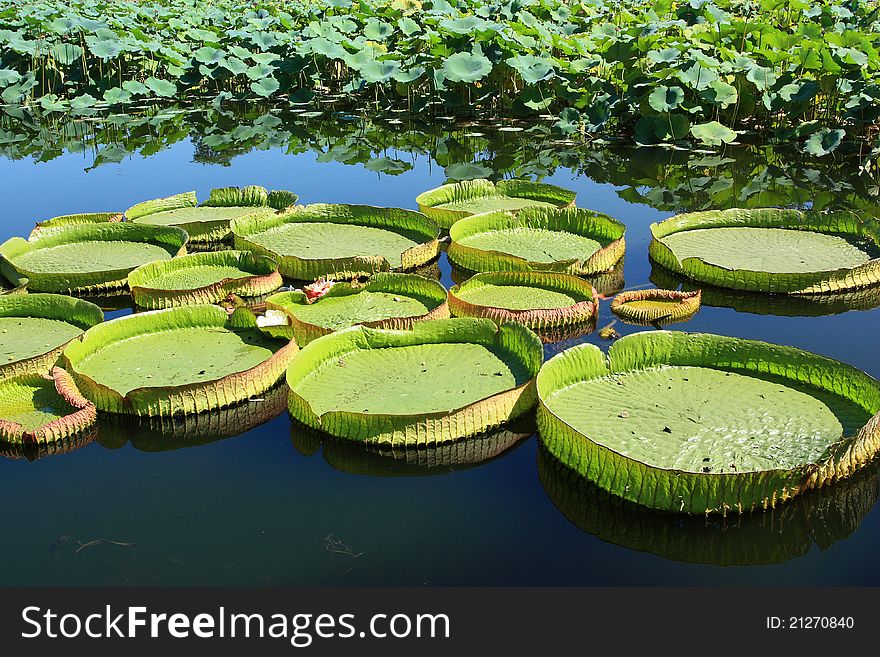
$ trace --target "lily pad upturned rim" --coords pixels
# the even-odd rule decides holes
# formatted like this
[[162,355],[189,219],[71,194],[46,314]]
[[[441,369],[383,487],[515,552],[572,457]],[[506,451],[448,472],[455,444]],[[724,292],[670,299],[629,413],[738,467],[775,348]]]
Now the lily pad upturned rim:
[[[595,345],[582,343],[547,360],[537,378],[539,436],[551,454],[569,467],[611,493],[629,501],[670,512],[696,514],[737,512],[771,508],[802,492],[826,485],[848,476],[874,459],[880,449],[880,382],[852,366],[796,348],[720,335],[661,331],[630,334],[611,345],[607,356]],[[845,397],[874,415],[856,434],[830,444],[827,459],[795,467],[736,473],[699,473],[648,465],[591,439],[556,415],[546,404],[551,395],[569,386],[608,374],[647,369],[661,365],[705,367],[727,371],[776,375]]]
[[775,228],[810,231],[870,240],[880,248],[880,227],[875,220],[846,211],[828,212],[772,208],[714,210],[682,214],[650,225],[652,239],[649,245],[649,256],[653,261],[671,271],[714,286],[754,292],[792,294],[811,294],[828,293],[880,284],[880,258],[874,258],[854,267],[815,272],[781,273],[732,269],[712,264],[699,257],[679,259],[662,240],[670,235],[689,230],[736,227]]
[[437,206],[453,202],[491,196],[505,196],[529,199],[551,203],[559,208],[575,206],[576,192],[554,185],[518,179],[504,180],[494,183],[486,178],[445,184],[437,188],[420,193],[416,198],[419,210],[442,227],[448,229],[458,220],[475,214],[469,211],[441,208]]
[[[589,282],[574,275],[554,272],[510,271],[495,271],[476,274],[462,284],[453,286],[449,292],[450,309],[454,316],[465,317],[486,317],[498,323],[516,321],[534,330],[557,329],[595,320],[598,310],[598,299],[596,291]],[[487,285],[510,285],[542,288],[574,295],[581,298],[573,304],[562,308],[535,308],[523,310],[515,310],[472,303],[459,296],[461,292]]]
[[[311,281],[321,278],[351,279],[356,277],[369,276],[382,271],[408,271],[431,262],[439,255],[440,228],[422,213],[407,209],[366,205],[318,203],[300,206],[294,206],[284,211],[271,213],[259,212],[232,220],[231,225],[235,247],[271,257],[278,261],[280,273],[286,278],[294,280]],[[367,226],[392,231],[405,230],[418,234],[424,241],[405,250],[401,255],[401,267],[393,268],[385,257],[379,256],[344,256],[336,258],[304,258],[279,253],[249,240],[249,236],[290,223],[297,222],[317,223],[322,222]]]
[[[585,276],[608,271],[618,263],[624,255],[626,226],[608,215],[583,208],[563,208],[554,210],[543,208],[525,208],[515,213],[500,211],[473,215],[460,219],[449,230],[451,241],[447,250],[449,258],[455,265],[474,272],[497,271],[552,271]],[[516,255],[495,250],[485,250],[464,245],[460,241],[474,235],[512,228],[532,228],[571,233],[577,235],[608,242],[586,258],[549,262],[533,262]]]
[[[362,292],[387,292],[405,296],[412,295],[431,307],[427,313],[417,316],[394,317],[373,321],[359,322],[355,325],[396,330],[405,330],[410,328],[415,322],[449,318],[450,314],[447,299],[447,290],[439,281],[414,274],[391,272],[380,272],[370,277],[364,285],[345,282],[337,282],[326,295],[312,303],[320,303],[324,299],[355,294]],[[333,329],[308,322],[300,318],[292,311],[292,306],[306,303],[306,295],[300,290],[290,290],[271,295],[266,300],[266,307],[283,311],[290,317],[293,337],[301,347],[317,338],[334,332]]]
[[100,212],[82,213],[63,215],[58,216],[36,223],[30,234],[29,239],[39,235],[43,235],[51,231],[62,230],[71,226],[78,225],[98,223],[111,223],[123,221],[123,213],[118,211],[111,211],[109,212]]
[[[146,264],[135,269],[129,275],[128,280],[133,300],[139,307],[156,309],[179,306],[217,303],[231,294],[248,297],[255,297],[270,293],[282,285],[282,279],[274,259],[244,251],[223,250],[190,254]],[[191,267],[213,266],[232,266],[251,273],[246,276],[224,278],[198,288],[181,289],[154,287],[154,278]]]
[[[700,308],[702,294],[701,290],[686,291],[659,289],[650,289],[623,291],[612,300],[610,308],[613,313],[625,321],[639,325],[649,325],[655,323],[667,324],[689,320]],[[637,301],[678,301],[677,305],[671,310],[661,307],[649,308],[633,308],[628,305]]]
[[58,367],[53,367],[51,374],[26,373],[0,380],[0,387],[11,385],[44,385],[51,383],[61,400],[76,410],[32,429],[27,429],[17,422],[0,418],[0,441],[16,444],[45,444],[68,440],[83,432],[94,424],[97,414],[95,405],[81,394],[69,373]]
[[282,376],[287,366],[299,350],[295,341],[287,341],[271,356],[254,367],[215,379],[173,386],[144,386],[130,390],[125,395],[77,371],[77,366],[84,358],[113,342],[144,334],[201,326],[225,330],[245,328],[259,330],[256,316],[245,308],[238,309],[231,315],[221,307],[206,304],[149,311],[117,318],[91,328],[79,339],[68,344],[61,354],[60,363],[73,377],[84,396],[93,401],[100,411],[143,416],[170,416],[208,411],[233,405],[269,390]]
[[92,241],[111,242],[122,241],[154,244],[168,250],[169,258],[186,253],[188,234],[180,228],[132,224],[127,222],[76,224],[64,229],[37,235],[28,240],[18,237],[10,238],[0,246],[0,272],[14,285],[26,280],[29,289],[46,292],[99,292],[127,287],[127,275],[137,267],[131,267],[93,272],[58,272],[32,271],[15,265],[15,259],[25,253],[64,244]]
[[[532,331],[517,323],[510,323],[499,326],[487,319],[458,318],[415,323],[410,329],[403,331],[356,326],[324,336],[305,346],[288,369],[286,381],[290,389],[289,410],[291,416],[302,423],[340,438],[387,446],[432,445],[469,437],[499,426],[529,411],[535,404],[534,376],[539,372],[543,357],[543,348],[539,339]],[[446,341],[490,344],[517,358],[532,378],[512,388],[448,411],[413,414],[358,413],[346,411],[330,411],[317,416],[308,401],[296,392],[297,385],[304,377],[325,362],[337,360],[345,354],[356,350],[438,343]]]
[[[294,205],[298,199],[297,194],[284,190],[267,191],[264,187],[254,185],[242,187],[225,187],[211,189],[207,200],[200,204],[195,191],[191,191],[141,202],[130,207],[124,213],[125,220],[134,223],[145,217],[162,212],[185,208],[208,207],[251,207],[255,209],[266,207],[279,211]],[[218,220],[192,221],[181,225],[188,233],[191,242],[206,243],[220,242],[229,237],[231,233],[229,220]]]
[[[63,295],[44,293],[33,293],[29,294],[0,296],[0,317],[33,317],[63,321],[79,328],[84,331],[104,321],[103,311],[96,305],[87,301]],[[28,373],[48,373],[67,343],[52,348],[41,354],[14,362],[0,363],[0,378]]]

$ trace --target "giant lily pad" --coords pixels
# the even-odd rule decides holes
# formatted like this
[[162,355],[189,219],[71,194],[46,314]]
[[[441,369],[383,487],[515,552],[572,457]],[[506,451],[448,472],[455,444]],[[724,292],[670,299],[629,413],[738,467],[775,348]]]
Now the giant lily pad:
[[298,195],[283,190],[269,191],[259,185],[240,188],[236,187],[212,189],[208,199],[199,206],[195,192],[189,192],[139,203],[126,210],[125,218],[130,221],[144,224],[179,227],[185,229],[194,243],[210,243],[222,241],[230,236],[230,221],[251,213],[258,207],[266,207],[281,210],[295,204]]
[[658,331],[628,335],[611,346],[607,359],[595,345],[581,344],[550,359],[540,372],[537,385],[540,402],[538,421],[541,438],[551,453],[580,474],[613,494],[643,505],[674,512],[697,513],[740,511],[771,507],[798,494],[847,476],[871,460],[880,448],[880,383],[851,366],[793,348],[708,334],[687,334]]
[[102,411],[143,416],[167,416],[195,413],[229,406],[261,394],[276,383],[297,351],[296,344],[273,336],[257,326],[257,319],[244,308],[230,315],[219,306],[199,305],[147,312],[115,319],[94,327],[85,333],[81,340],[67,345],[60,360],[74,378],[83,394]]
[[100,308],[91,303],[65,296],[52,294],[26,294],[0,297],[0,378],[28,373],[48,373],[64,346],[89,328],[103,321],[103,314]]
[[236,247],[272,257],[277,261],[283,277],[300,280],[315,280],[322,277],[348,279],[390,270],[410,270],[425,264],[436,258],[439,252],[439,228],[421,213],[395,208],[383,208],[361,205],[313,204],[295,207],[281,213],[252,215],[235,220],[232,225]]
[[139,306],[153,309],[218,302],[233,294],[246,297],[255,297],[270,293],[281,286],[282,280],[274,260],[247,252],[223,250],[225,251],[199,253],[151,263],[141,266],[129,274],[129,284],[134,302]]
[[698,281],[722,287],[748,291],[794,294],[826,293],[880,284],[880,228],[872,219],[862,219],[850,212],[823,213],[808,211],[773,209],[735,210],[711,211],[679,215],[651,226],[653,238],[649,248],[650,258],[664,267]]
[[0,441],[17,444],[40,443],[45,444],[68,440],[88,429],[96,419],[96,407],[80,394],[68,372],[56,367],[50,375],[27,373],[0,380]]
[[300,289],[271,295],[266,301],[266,306],[281,309],[291,317],[293,338],[302,346],[323,335],[357,324],[378,328],[399,329],[409,329],[416,321],[449,318],[446,289],[437,281],[411,274],[380,272],[369,279],[366,284],[337,283],[323,296],[311,301]]
[[763,513],[744,514],[733,518],[687,516],[665,513],[629,502],[609,493],[561,463],[542,447],[537,454],[538,476],[547,495],[556,507],[578,528],[608,542],[633,550],[644,551],[675,561],[723,566],[763,565],[781,563],[803,556],[815,546],[824,550],[854,533],[878,500],[878,471],[880,463],[876,461],[837,484],[810,491]]
[[576,193],[553,185],[522,180],[506,180],[495,183],[485,179],[477,179],[448,184],[419,194],[416,198],[420,211],[433,220],[442,227],[449,228],[459,219],[475,214],[498,211],[517,211],[526,207],[560,208],[574,206]]
[[515,322],[498,327],[487,319],[449,319],[415,323],[409,331],[384,330],[358,326],[316,339],[302,350],[287,373],[290,414],[302,423],[341,438],[386,445],[430,445],[475,435],[526,413],[535,404],[533,380],[543,358],[541,344],[536,335]]
[[76,225],[109,223],[122,221],[123,217],[122,212],[97,212],[93,213],[87,213],[64,215],[59,216],[37,223],[30,235],[31,238],[54,230],[61,229]]
[[145,226],[126,223],[100,223],[73,226],[60,230],[41,233],[29,240],[13,237],[0,246],[0,269],[5,277],[14,284],[26,280],[30,290],[47,292],[100,291],[126,287],[128,274],[138,266],[185,253],[187,234],[183,230],[171,227]]
[[683,291],[659,289],[641,289],[622,292],[615,297],[611,304],[611,309],[614,314],[628,322],[639,325],[665,325],[689,320],[699,310],[701,301],[701,290]]
[[595,291],[590,283],[573,275],[548,272],[515,271],[511,272],[489,272],[475,275],[464,283],[451,288],[449,295],[451,313],[458,317],[486,317],[498,323],[516,321],[537,331],[567,327],[595,320],[598,308],[598,299]]
[[449,259],[460,267],[476,272],[505,270],[514,271],[552,271],[583,275],[595,274],[609,270],[621,259],[625,250],[624,234],[626,226],[604,214],[577,208],[554,209],[538,208],[526,208],[515,214],[508,212],[492,212],[460,219],[450,229],[451,242],[448,251]]

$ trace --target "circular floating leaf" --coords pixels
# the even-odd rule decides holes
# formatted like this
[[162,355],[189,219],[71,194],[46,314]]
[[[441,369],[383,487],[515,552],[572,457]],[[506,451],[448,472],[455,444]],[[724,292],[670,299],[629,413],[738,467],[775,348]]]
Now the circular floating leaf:
[[431,445],[475,435],[526,413],[534,404],[533,380],[543,356],[540,340],[525,327],[514,323],[498,326],[486,319],[450,319],[416,323],[407,332],[355,327],[321,337],[305,347],[286,373],[290,389],[289,412],[298,421],[341,438],[382,445]]
[[29,289],[48,292],[95,291],[125,287],[128,272],[143,264],[185,253],[187,234],[179,228],[137,225],[126,223],[97,223],[70,226],[62,230],[53,230],[45,234],[38,234],[29,240],[15,237],[0,245],[0,269],[5,277],[13,282],[27,278]]
[[248,215],[259,207],[271,207],[278,210],[294,205],[298,198],[295,194],[282,190],[269,191],[260,186],[213,188],[208,199],[200,206],[194,191],[139,203],[126,210],[124,218],[135,223],[178,227],[186,230],[192,243],[210,244],[222,241],[231,236],[230,222],[234,219]]
[[44,374],[50,370],[65,345],[82,334],[85,330],[103,321],[103,314],[100,308],[91,303],[66,296],[51,294],[0,295],[0,378],[30,373]]
[[420,211],[443,227],[449,228],[460,218],[493,211],[516,211],[528,207],[560,208],[574,206],[576,193],[557,186],[524,180],[504,180],[496,184],[484,179],[478,179],[449,184],[419,194],[416,198]]
[[678,322],[687,321],[700,309],[701,295],[700,290],[690,292],[658,289],[648,289],[623,292],[616,296],[611,304],[611,309],[614,314],[628,322],[640,325],[665,325]]
[[82,396],[68,373],[56,366],[51,376],[33,373],[22,374],[0,380],[0,440],[18,445],[33,444],[48,444],[72,439],[90,427],[96,419],[96,407]]
[[589,282],[572,275],[556,273],[523,271],[500,271],[477,274],[460,285],[453,286],[449,293],[450,311],[456,317],[486,317],[498,323],[515,321],[537,331],[566,327],[595,321],[598,308],[598,302],[595,291]]
[[622,258],[625,248],[624,236],[625,226],[606,215],[578,208],[549,209],[532,207],[522,209],[516,214],[508,212],[492,212],[459,219],[450,229],[451,242],[448,248],[449,259],[458,266],[471,271],[552,271],[582,275],[593,274],[609,270]]
[[861,218],[850,212],[826,213],[779,209],[733,210],[681,214],[651,226],[653,238],[649,248],[650,258],[667,269],[712,285],[749,291],[783,293],[823,293],[868,286],[880,282],[880,229],[873,220]]
[[66,228],[73,225],[110,223],[122,221],[123,217],[122,213],[118,212],[100,212],[96,213],[90,213],[63,215],[56,217],[37,223],[31,233],[29,238],[33,238],[39,235],[44,235],[51,231]]
[[277,382],[298,350],[294,342],[274,337],[271,331],[258,328],[257,318],[246,309],[239,309],[230,317],[224,309],[209,304],[146,312],[115,319],[89,329],[81,339],[68,345],[60,358],[64,368],[70,372],[84,396],[94,402],[100,411],[147,416],[168,416],[197,413],[233,405],[251,397],[257,397]]
[[299,290],[277,293],[266,300],[267,307],[281,309],[291,317],[293,336],[297,343],[302,346],[323,335],[357,324],[376,328],[399,329],[409,329],[416,321],[449,318],[446,289],[439,282],[416,275],[380,272],[371,277],[365,285],[337,283],[323,296],[311,301]]
[[549,360],[538,375],[539,432],[550,453],[583,476],[624,499],[662,510],[699,514],[771,507],[800,493],[847,476],[873,459],[880,447],[880,384],[864,373],[842,363],[793,348],[708,334],[688,334],[659,331],[626,336],[612,345],[607,358],[595,345],[583,344],[568,350]]
[[300,280],[315,280],[322,277],[347,279],[390,270],[410,270],[433,260],[439,254],[438,227],[421,213],[395,208],[382,208],[361,205],[313,204],[305,206],[297,206],[281,213],[257,214],[233,220],[232,228],[236,248],[270,256],[276,260],[283,277]]
[[255,297],[270,293],[281,286],[282,280],[274,260],[246,252],[225,250],[223,251],[198,253],[147,264],[132,271],[128,278],[133,300],[139,306],[152,309],[220,302],[231,294],[246,297]]

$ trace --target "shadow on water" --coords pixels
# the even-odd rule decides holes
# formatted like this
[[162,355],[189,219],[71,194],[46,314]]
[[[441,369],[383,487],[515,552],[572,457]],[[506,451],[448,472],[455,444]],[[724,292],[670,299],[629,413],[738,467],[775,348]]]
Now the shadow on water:
[[614,496],[578,475],[540,446],[537,459],[539,479],[547,495],[560,512],[578,528],[605,541],[634,550],[648,552],[675,561],[724,566],[738,566],[782,563],[806,554],[814,544],[824,550],[854,533],[874,506],[880,494],[880,459],[845,480],[804,494],[773,509],[725,517],[686,516],[652,510]]

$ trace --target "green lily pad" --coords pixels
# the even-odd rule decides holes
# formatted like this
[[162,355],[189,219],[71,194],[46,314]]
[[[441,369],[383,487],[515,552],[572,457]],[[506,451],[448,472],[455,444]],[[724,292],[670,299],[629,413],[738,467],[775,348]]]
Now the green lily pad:
[[574,205],[576,193],[553,185],[522,180],[509,180],[501,181],[496,184],[486,179],[475,179],[446,185],[424,192],[415,198],[420,211],[443,227],[448,228],[457,220],[467,216],[494,211],[516,211],[528,207],[562,208]]
[[628,322],[639,325],[665,325],[689,320],[699,309],[701,302],[701,290],[683,291],[657,289],[648,289],[622,292],[614,298],[611,304],[611,309],[614,314]]
[[139,225],[124,223],[97,223],[76,225],[34,236],[28,241],[15,236],[0,245],[0,269],[5,277],[12,282],[27,279],[30,290],[47,292],[96,291],[126,287],[128,273],[140,265],[185,253],[187,233],[177,228]]
[[380,272],[371,277],[366,284],[336,283],[327,294],[312,301],[302,291],[296,290],[272,295],[265,301],[268,307],[280,309],[290,315],[292,323],[292,334],[297,343],[303,346],[320,336],[358,324],[376,328],[407,329],[418,321],[449,318],[446,289],[437,281],[411,274]]
[[358,326],[318,338],[304,348],[288,371],[287,382],[290,389],[289,410],[294,419],[338,437],[362,442],[389,445],[430,445],[475,435],[526,413],[534,403],[532,379],[539,368],[543,355],[540,340],[526,328],[513,322],[499,327],[486,319],[449,319],[416,323],[407,331],[382,330]]
[[197,253],[147,264],[131,272],[128,279],[133,300],[138,306],[153,309],[218,302],[232,294],[245,297],[253,297],[269,294],[281,286],[282,280],[274,261],[269,258],[239,251],[223,250],[225,251]]
[[126,210],[124,218],[135,223],[179,227],[187,231],[191,242],[212,244],[230,237],[230,221],[253,213],[256,208],[270,208],[281,210],[294,205],[298,197],[290,192],[279,190],[270,192],[259,186],[233,187],[212,189],[208,200],[199,205],[194,191],[139,203]]
[[322,277],[347,279],[390,270],[410,270],[425,264],[436,258],[439,252],[439,228],[422,214],[408,210],[358,205],[314,204],[294,208],[278,214],[261,213],[232,221],[235,247],[272,257],[279,263],[279,270],[285,277],[298,280],[315,280]]
[[509,272],[502,271],[477,274],[460,285],[455,286],[449,291],[450,309],[453,315],[459,317],[486,317],[498,323],[515,321],[535,330],[543,338],[542,331],[595,321],[598,308],[596,294],[590,283],[573,275],[547,272],[515,271]]
[[55,217],[37,223],[31,233],[30,237],[32,238],[40,234],[44,234],[51,230],[63,229],[70,226],[77,225],[97,223],[98,224],[122,221],[122,213],[118,212],[97,212],[95,213],[88,213],[64,215]]
[[649,250],[652,259],[669,270],[712,285],[750,291],[792,293],[823,293],[868,286],[880,282],[880,228],[873,220],[845,212],[835,213],[773,209],[712,211],[680,215],[651,226],[653,238]]
[[65,296],[52,294],[27,294],[23,295],[5,295],[0,298],[0,378],[27,373],[45,374],[49,371],[65,345],[82,334],[85,330],[103,321],[103,312],[92,303]]
[[880,383],[860,371],[836,361],[788,347],[706,334],[688,334],[661,331],[628,335],[611,346],[607,359],[595,345],[581,344],[549,360],[538,376],[539,432],[550,453],[607,491],[636,503],[673,512],[706,513],[771,507],[800,493],[848,475],[873,459],[880,446]]
[[624,225],[605,215],[588,210],[573,208],[553,209],[525,208],[517,213],[493,212],[459,219],[450,229],[451,242],[448,251],[449,259],[458,266],[471,271],[552,271],[582,275],[587,275],[609,270],[620,260],[625,250]]
[[274,337],[259,327],[257,318],[245,309],[239,309],[230,317],[224,309],[210,305],[196,305],[147,312],[118,318],[92,328],[82,338],[66,347],[61,358],[64,368],[70,372],[84,396],[94,402],[100,411],[145,416],[169,416],[195,413],[230,406],[263,393],[277,382],[298,349],[296,343]]

